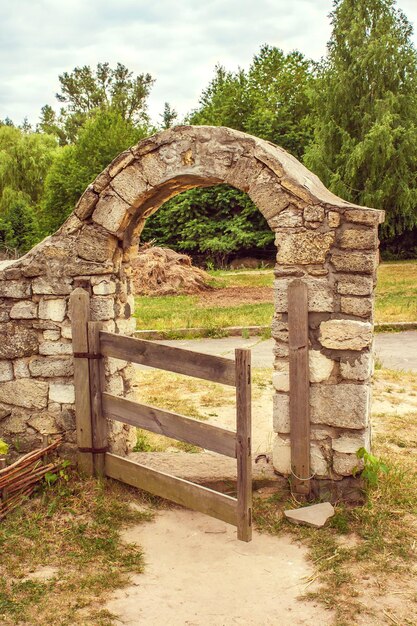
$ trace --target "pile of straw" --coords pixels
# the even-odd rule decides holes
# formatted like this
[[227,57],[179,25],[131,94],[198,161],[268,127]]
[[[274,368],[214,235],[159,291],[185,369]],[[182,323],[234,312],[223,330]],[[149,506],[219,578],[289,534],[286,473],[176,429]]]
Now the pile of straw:
[[210,289],[209,282],[210,276],[202,270],[192,266],[192,261],[190,257],[184,254],[180,254],[168,248],[154,247],[144,247],[139,250],[137,258],[133,262],[133,280],[136,295],[158,295],[191,294]]

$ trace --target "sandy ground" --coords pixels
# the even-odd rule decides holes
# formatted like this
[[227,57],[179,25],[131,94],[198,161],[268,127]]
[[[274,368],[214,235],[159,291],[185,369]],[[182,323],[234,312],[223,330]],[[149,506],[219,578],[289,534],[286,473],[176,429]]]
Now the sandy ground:
[[130,587],[116,592],[105,608],[119,616],[120,623],[128,626],[165,624],[171,626],[227,626],[231,625],[262,626],[331,625],[333,614],[314,602],[297,599],[300,595],[313,589],[308,579],[313,573],[311,565],[307,562],[305,549],[285,537],[278,538],[254,533],[253,541],[248,544],[237,541],[235,528],[198,513],[179,509],[158,512],[155,522],[132,528],[125,533],[126,541],[138,543],[144,551],[146,560],[145,573],[135,577]]
[[[129,529],[125,534],[125,540],[137,543],[144,551],[146,562],[145,573],[134,577],[130,586],[113,594],[105,608],[117,615],[121,625],[134,626],[164,624],[175,626],[226,626],[238,624],[252,626],[325,626],[333,623],[333,615],[321,605],[299,598],[303,593],[314,590],[314,583],[310,585],[310,578],[314,573],[305,548],[292,542],[289,536],[274,537],[254,532],[253,541],[248,544],[237,541],[235,528],[224,523],[191,511],[180,509],[158,511],[154,522]],[[400,382],[394,383],[386,390],[384,383],[377,381],[375,385],[373,407],[374,414],[382,412],[397,415],[416,410],[417,403],[416,396],[405,396]],[[398,603],[403,602],[403,596],[398,596],[398,590],[385,590],[386,598],[378,589],[366,588],[366,595],[360,599],[379,615],[376,622],[368,617],[358,619],[357,624],[400,624],[390,613],[398,614]],[[377,350],[381,349],[385,366],[417,370],[416,352],[417,332],[404,337],[402,332],[395,336],[396,354],[402,354],[403,360],[398,364],[393,362],[392,340],[377,335]],[[269,449],[270,437],[271,388],[268,383],[254,402],[254,416],[255,452]],[[264,368],[270,357],[270,347],[267,342],[229,338],[205,343],[203,351],[228,355],[239,343],[252,344],[256,365]],[[219,411],[222,426],[230,426],[234,416],[233,407],[225,406]],[[189,340],[175,344],[185,343],[184,347],[192,348]],[[202,350],[201,339],[194,348]],[[217,418],[211,418],[212,423],[217,423]]]

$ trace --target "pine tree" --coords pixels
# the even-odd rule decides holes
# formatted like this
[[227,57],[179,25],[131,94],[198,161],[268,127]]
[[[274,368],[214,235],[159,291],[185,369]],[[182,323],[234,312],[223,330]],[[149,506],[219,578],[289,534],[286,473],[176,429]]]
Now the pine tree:
[[391,237],[413,228],[417,223],[417,55],[411,41],[412,28],[405,15],[395,7],[395,0],[335,0],[331,18],[333,29],[328,48],[328,55],[321,65],[315,100],[315,137],[304,158],[306,165],[318,174],[326,185],[343,198],[364,205],[386,210],[387,217],[382,229],[382,236]]

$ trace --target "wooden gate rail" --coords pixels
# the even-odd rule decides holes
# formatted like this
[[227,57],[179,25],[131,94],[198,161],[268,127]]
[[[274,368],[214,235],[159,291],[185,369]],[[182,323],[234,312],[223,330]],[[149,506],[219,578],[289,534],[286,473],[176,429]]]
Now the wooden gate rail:
[[[87,292],[77,288],[71,296],[76,402],[77,436],[80,464],[84,471],[91,474],[108,476],[237,526],[238,540],[251,541],[252,529],[251,424],[251,378],[249,350],[235,350],[236,361],[101,331],[99,322],[89,322],[89,297]],[[152,406],[121,398],[105,392],[101,357],[111,357],[236,387],[236,432],[222,428]],[[107,419],[112,419],[205,448],[237,460],[237,497],[234,498],[180,478],[150,468],[125,458],[106,452],[107,440]]]

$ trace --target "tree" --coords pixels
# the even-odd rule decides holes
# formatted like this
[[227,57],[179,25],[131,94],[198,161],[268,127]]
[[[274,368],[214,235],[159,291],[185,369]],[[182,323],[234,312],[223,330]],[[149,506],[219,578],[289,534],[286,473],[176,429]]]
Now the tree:
[[382,228],[383,236],[390,237],[413,228],[417,223],[417,57],[411,41],[412,28],[404,14],[395,8],[395,0],[336,0],[331,18],[333,29],[328,48],[328,55],[321,65],[315,99],[315,126],[314,139],[305,155],[305,164],[316,172],[327,186],[339,195],[350,201],[387,210],[387,219]]
[[155,239],[158,245],[167,246],[176,250],[184,251],[194,256],[204,256],[205,261],[213,262],[217,266],[223,266],[233,254],[273,249],[274,236],[260,212],[246,194],[226,185],[219,185],[207,188],[196,188],[180,194],[163,205],[147,222],[142,235],[144,241]]
[[41,231],[39,223],[40,211],[40,204],[43,196],[46,177],[57,151],[57,146],[55,138],[48,135],[43,135],[31,132],[28,128],[24,130],[8,125],[0,125],[0,242],[5,246],[24,252],[33,246],[41,237]]
[[280,145],[300,159],[311,137],[310,104],[310,93],[314,79],[312,63],[297,51],[286,54],[278,48],[265,45],[254,58],[247,72],[240,68],[236,73],[229,72],[222,66],[216,66],[214,78],[200,96],[200,107],[188,117],[192,124],[223,125],[255,135]]
[[79,133],[78,142],[74,145],[68,145],[61,148],[47,175],[45,185],[45,191],[42,203],[43,223],[46,232],[51,233],[57,229],[74,208],[77,201],[84,190],[105,167],[122,151],[134,144],[147,135],[147,129],[135,126],[133,122],[127,120],[116,110],[109,108],[99,110],[89,118]]
[[164,111],[160,116],[162,119],[162,129],[167,129],[171,127],[174,123],[178,116],[178,113],[172,108],[168,102],[165,102],[164,107]]
[[111,109],[117,112],[124,121],[141,127],[149,125],[149,121],[146,111],[146,101],[154,81],[149,73],[136,76],[119,62],[113,70],[108,63],[98,63],[94,71],[90,66],[76,67],[71,73],[65,72],[59,76],[61,91],[56,94],[56,99],[64,105],[58,117],[49,105],[42,108],[39,129],[45,132],[53,132],[59,137],[61,145],[76,142],[80,130],[91,115],[99,109]]

